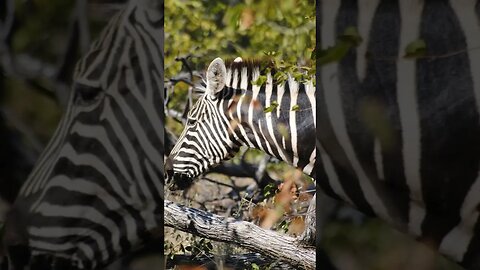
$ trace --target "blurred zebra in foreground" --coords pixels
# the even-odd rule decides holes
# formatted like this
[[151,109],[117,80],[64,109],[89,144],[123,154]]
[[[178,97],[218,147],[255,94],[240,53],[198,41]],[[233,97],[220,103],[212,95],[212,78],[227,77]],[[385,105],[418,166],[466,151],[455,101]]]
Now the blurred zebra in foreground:
[[[480,2],[471,0],[464,1],[376,0],[357,1],[351,0],[320,0],[320,42],[323,48],[339,46],[344,35],[363,40],[357,47],[351,47],[339,61],[328,63],[320,68],[319,90],[317,94],[319,159],[317,170],[318,183],[327,194],[352,204],[365,213],[378,216],[398,228],[411,234],[469,269],[480,269],[480,124],[479,120],[480,104]],[[352,28],[358,30],[358,38],[353,33]]]
[[163,239],[163,150],[164,141],[163,108],[163,2],[150,0],[136,0],[129,3],[123,11],[113,17],[89,51],[77,64],[68,108],[56,131],[8,214],[5,226],[4,247],[8,252],[10,269],[57,269],[99,269],[148,242],[156,241],[160,250]]

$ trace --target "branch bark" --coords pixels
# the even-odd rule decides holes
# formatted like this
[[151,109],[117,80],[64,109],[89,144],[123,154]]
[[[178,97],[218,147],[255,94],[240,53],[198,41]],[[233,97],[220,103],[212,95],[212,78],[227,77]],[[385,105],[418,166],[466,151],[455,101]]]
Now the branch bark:
[[230,218],[223,217],[193,208],[177,204],[173,202],[164,200],[164,210],[165,226],[173,227],[182,231],[213,240],[223,242],[234,243],[253,252],[257,252],[270,259],[283,261],[290,264],[297,269],[314,270],[316,265],[315,249],[309,249],[301,247],[295,244],[295,238],[279,234],[273,231],[261,228],[251,223]]

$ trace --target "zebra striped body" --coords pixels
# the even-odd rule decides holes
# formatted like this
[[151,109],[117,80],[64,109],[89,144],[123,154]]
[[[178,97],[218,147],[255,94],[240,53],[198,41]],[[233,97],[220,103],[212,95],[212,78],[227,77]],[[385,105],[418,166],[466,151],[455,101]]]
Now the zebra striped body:
[[31,269],[97,269],[152,238],[152,230],[162,226],[163,166],[163,147],[164,137],[162,104],[163,100],[163,8],[155,1],[133,1],[121,12],[112,19],[87,54],[78,63],[75,71],[73,88],[68,108],[55,133],[20,192],[19,196],[7,218],[5,240],[13,268],[20,269],[30,260]]
[[[368,214],[378,216],[432,246],[469,269],[480,269],[480,121],[480,5],[479,1],[387,0],[322,0],[320,4],[320,44],[325,48],[335,45],[336,37],[350,27],[357,28],[364,41],[357,47],[351,49],[340,61],[321,66],[317,112],[318,116],[317,135],[319,151],[317,174],[318,182],[325,192],[352,204]],[[418,59],[404,58],[406,47],[420,38],[426,42],[426,54]]]
[[[189,112],[187,124],[167,160],[166,165],[167,179],[173,178],[175,184],[182,188],[189,185],[193,179],[205,172],[211,167],[230,157],[236,153],[241,145],[262,150],[301,169],[306,173],[314,177],[315,172],[313,168],[316,154],[315,145],[315,88],[312,81],[298,82],[291,77],[284,82],[279,83],[274,78],[274,71],[265,73],[258,63],[243,61],[239,58],[230,64],[225,65],[221,59],[217,58],[210,65],[207,71],[207,82],[206,91]],[[260,76],[265,76],[266,80],[264,84],[260,85],[255,84]]]

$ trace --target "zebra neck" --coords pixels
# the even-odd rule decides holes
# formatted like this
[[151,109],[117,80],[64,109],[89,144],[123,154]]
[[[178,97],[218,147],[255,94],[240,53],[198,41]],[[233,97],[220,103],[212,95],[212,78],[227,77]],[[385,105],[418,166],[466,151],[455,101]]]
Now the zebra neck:
[[257,91],[229,89],[233,92],[230,95],[227,109],[230,122],[238,123],[234,129],[234,135],[242,144],[252,148],[259,149],[302,170],[308,175],[313,176],[313,166],[315,162],[315,131],[314,100],[306,91],[315,91],[304,84],[293,82],[287,82],[283,85],[277,85],[263,86]]

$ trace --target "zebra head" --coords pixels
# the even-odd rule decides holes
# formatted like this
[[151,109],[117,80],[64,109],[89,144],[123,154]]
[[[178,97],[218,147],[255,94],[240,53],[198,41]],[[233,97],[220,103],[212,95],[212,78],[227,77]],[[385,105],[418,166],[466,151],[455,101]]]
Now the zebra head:
[[77,63],[72,90],[66,111],[53,137],[21,190],[17,200],[8,214],[5,227],[4,244],[9,254],[10,269],[23,269],[27,264],[30,269],[98,269],[156,236],[156,228],[161,228],[163,183],[163,133],[161,105],[163,101],[163,10],[159,1],[140,1],[132,1],[112,19],[85,56]]
[[206,73],[206,87],[205,92],[197,101],[188,114],[188,119],[184,129],[178,140],[167,159],[165,164],[166,176],[166,182],[172,183],[177,187],[183,189],[191,185],[194,178],[200,175],[211,167],[232,156],[238,151],[239,147],[232,135],[232,119],[227,115],[228,109],[232,104],[233,99],[228,98],[227,93],[227,77],[232,75],[227,73],[227,69],[224,62],[221,58],[216,58],[210,64]]

